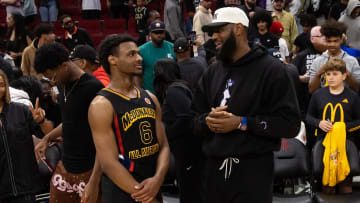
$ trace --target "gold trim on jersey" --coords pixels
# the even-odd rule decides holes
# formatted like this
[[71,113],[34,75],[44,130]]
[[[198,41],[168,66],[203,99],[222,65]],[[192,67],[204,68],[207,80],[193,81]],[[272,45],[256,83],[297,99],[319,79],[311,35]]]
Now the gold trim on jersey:
[[[118,96],[123,97],[121,98],[128,100],[128,102],[131,98],[127,96],[122,94],[123,93],[117,92],[109,88],[103,88],[103,90],[104,90],[117,95]],[[141,97],[140,92],[138,88],[136,88],[137,94],[137,98],[140,98]]]

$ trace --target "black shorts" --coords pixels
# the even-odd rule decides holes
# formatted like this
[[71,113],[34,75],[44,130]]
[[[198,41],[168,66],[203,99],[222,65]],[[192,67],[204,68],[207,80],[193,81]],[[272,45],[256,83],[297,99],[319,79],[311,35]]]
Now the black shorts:
[[[102,186],[102,191],[103,203],[135,203],[137,202],[133,199],[132,198],[129,193],[125,192],[122,190],[115,184],[105,175],[104,175],[101,182]],[[160,191],[157,196],[157,199],[161,201],[159,202],[162,202],[162,199]]]

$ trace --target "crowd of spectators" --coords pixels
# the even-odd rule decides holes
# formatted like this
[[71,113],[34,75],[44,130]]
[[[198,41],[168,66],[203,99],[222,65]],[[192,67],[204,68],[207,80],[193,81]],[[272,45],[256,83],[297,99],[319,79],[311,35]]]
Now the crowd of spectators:
[[[111,18],[135,19],[137,44],[142,61],[142,75],[137,76],[136,86],[148,90],[156,95],[165,111],[163,118],[172,153],[176,153],[178,169],[177,174],[179,179],[190,179],[182,169],[190,165],[184,161],[184,152],[179,147],[185,147],[184,143],[179,143],[177,136],[192,133],[185,126],[190,126],[191,119],[195,114],[192,110],[193,95],[197,91],[200,78],[215,64],[222,62],[234,47],[222,41],[220,34],[222,27],[217,30],[202,29],[218,17],[214,14],[214,10],[224,7],[237,7],[243,10],[249,20],[249,24],[246,30],[249,48],[260,46],[270,55],[280,60],[283,64],[296,70],[295,89],[302,120],[305,124],[307,135],[307,146],[308,150],[333,127],[331,122],[325,123],[321,121],[322,109],[326,103],[331,103],[337,95],[323,89],[329,88],[330,73],[340,71],[344,78],[344,94],[352,105],[345,110],[345,121],[350,123],[346,130],[356,146],[360,147],[358,127],[360,116],[359,112],[360,66],[360,0],[354,0],[171,0],[160,1],[156,0],[106,0],[105,4],[98,0],[75,1],[81,5],[81,19],[86,20],[98,20],[102,18],[102,5],[106,5]],[[10,135],[16,133],[22,136],[29,146],[18,145],[14,147],[23,147],[27,166],[34,168],[35,156],[32,152],[33,144],[29,140],[34,135],[40,138],[63,122],[59,102],[59,87],[52,83],[54,78],[47,78],[34,67],[35,57],[38,49],[46,44],[61,43],[68,51],[70,61],[87,74],[95,76],[105,87],[110,83],[110,79],[100,62],[92,36],[87,30],[77,25],[70,14],[61,13],[61,0],[28,0],[0,0],[1,6],[6,6],[6,32],[4,43],[0,43],[0,107],[4,115],[0,121],[0,128]],[[192,195],[185,186],[189,182],[179,181],[184,200]],[[54,23],[59,23],[63,32],[62,36],[55,36],[54,31]],[[0,202],[13,194],[0,188]],[[33,194],[33,190],[23,187],[24,195]],[[16,148],[10,148],[11,153],[20,153]],[[195,151],[201,148],[199,144],[190,149]],[[15,128],[24,125],[28,126],[20,131]],[[27,106],[14,104],[16,101]],[[6,119],[9,125],[2,125]],[[190,156],[191,152],[186,151],[186,156]],[[334,66],[342,68],[331,68],[331,63]]]

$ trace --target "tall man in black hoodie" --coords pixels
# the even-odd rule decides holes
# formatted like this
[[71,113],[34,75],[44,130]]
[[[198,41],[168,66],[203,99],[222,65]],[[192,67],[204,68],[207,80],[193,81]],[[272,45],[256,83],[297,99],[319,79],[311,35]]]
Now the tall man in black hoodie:
[[265,203],[272,203],[273,159],[273,151],[280,148],[280,138],[285,137],[289,138],[295,137],[300,127],[300,114],[294,88],[287,73],[286,66],[273,57],[268,55],[266,49],[256,46],[250,49],[247,38],[247,29],[249,21],[245,13],[238,8],[225,7],[217,10],[214,15],[214,19],[211,24],[203,26],[204,32],[212,32],[217,48],[220,48],[219,61],[209,67],[200,81],[195,100],[200,115],[196,117],[195,122],[196,129],[198,135],[204,135],[203,150],[208,159],[204,171],[205,180],[204,202],[211,203],[243,202],[248,203],[258,202]]

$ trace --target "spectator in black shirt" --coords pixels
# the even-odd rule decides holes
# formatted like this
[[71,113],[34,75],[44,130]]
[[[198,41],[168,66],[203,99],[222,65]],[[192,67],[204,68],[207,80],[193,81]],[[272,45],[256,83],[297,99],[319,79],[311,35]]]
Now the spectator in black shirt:
[[87,44],[93,47],[94,47],[93,42],[89,34],[86,30],[75,25],[74,24],[70,15],[64,15],[60,17],[60,22],[65,30],[65,33],[62,39],[62,42],[67,49],[69,50],[73,50],[73,49],[76,45],[83,44]]
[[181,78],[186,81],[190,85],[191,89],[195,89],[197,85],[198,81],[202,75],[205,69],[205,66],[206,62],[197,57],[193,58],[191,56],[191,47],[188,41],[184,38],[180,38],[175,41],[174,46],[174,53],[176,54],[176,58],[178,62],[180,69]]
[[106,0],[107,5],[108,9],[110,9],[112,17],[115,18],[120,18],[121,16],[126,19],[130,18],[129,17],[129,8],[128,1],[122,0]]
[[300,23],[303,29],[303,32],[299,35],[297,37],[294,42],[295,48],[295,49],[293,52],[293,57],[295,57],[296,53],[298,53],[304,50],[310,46],[311,46],[310,37],[310,31],[313,27],[317,25],[316,19],[315,16],[314,16],[310,14],[303,14],[299,17],[300,19]]
[[316,26],[311,29],[310,34],[311,46],[296,55],[292,62],[297,68],[300,76],[299,77],[301,83],[300,94],[301,95],[298,99],[300,108],[303,118],[305,118],[305,116],[309,102],[310,98],[310,94],[308,90],[308,85],[310,77],[309,72],[312,64],[316,57],[320,56],[327,48],[326,45],[325,36],[322,35],[320,31],[321,27],[320,26]]
[[[61,110],[62,119],[62,123],[52,131],[45,136],[35,149],[36,154],[38,158],[44,157],[49,142],[58,137],[62,136],[63,140],[64,154],[61,161],[58,164],[52,180],[50,184],[50,202],[64,202],[71,203],[80,202],[81,199],[91,198],[96,201],[98,193],[101,174],[101,170],[97,160],[95,162],[95,149],[88,121],[88,109],[91,101],[104,86],[94,77],[86,73],[70,61],[68,52],[60,43],[50,43],[40,47],[36,52],[35,61],[35,68],[38,73],[43,73],[45,77],[50,78],[52,83],[56,84],[59,88],[60,92],[59,102]],[[71,185],[72,187],[63,188],[61,181],[65,181],[65,185]]]
[[253,18],[253,22],[255,27],[256,27],[257,31],[253,36],[250,36],[250,40],[248,41],[252,41],[254,45],[255,44],[260,44],[268,49],[279,47],[278,39],[276,36],[269,32],[270,26],[271,26],[273,21],[271,16],[267,11],[263,10],[256,13],[255,14]]
[[145,1],[143,0],[136,0],[136,4],[137,6],[134,10],[134,18],[136,22],[136,32],[137,32],[139,36],[139,40],[137,45],[139,46],[145,43],[147,41],[143,40],[146,39],[146,35],[147,35],[149,31],[148,30],[147,21],[149,17],[149,13],[146,7],[145,6]]
[[256,0],[245,0],[243,5],[240,6],[240,10],[241,8],[246,14],[250,21],[248,33],[248,36],[256,32],[256,24],[253,23],[253,18],[255,14],[256,13],[262,11],[266,11],[263,8],[256,6]]
[[[358,136],[358,130],[360,127],[360,98],[354,91],[349,88],[344,86],[344,80],[346,79],[347,75],[346,63],[342,59],[336,58],[332,58],[323,66],[329,86],[316,90],[310,101],[309,107],[306,118],[308,124],[318,129],[317,130],[316,134],[319,141],[326,136],[328,132],[332,130],[335,122],[344,122],[346,127],[346,134],[336,134],[336,136],[346,136],[346,139],[353,139]],[[349,177],[337,184],[339,193],[351,193],[352,189],[351,184],[352,177]],[[323,191],[334,193],[336,188],[323,185]],[[340,132],[338,131],[333,131],[333,133]],[[336,107],[340,105],[340,109]],[[341,113],[343,118],[340,117]]]
[[162,120],[164,124],[171,152],[173,153],[175,158],[176,172],[177,179],[179,183],[180,197],[180,203],[201,203],[201,174],[203,163],[203,157],[201,151],[201,140],[199,136],[193,136],[192,121],[194,115],[194,111],[192,111],[192,103],[193,95],[186,81],[181,80],[180,67],[171,59],[160,59],[154,66],[154,88],[162,108]]

